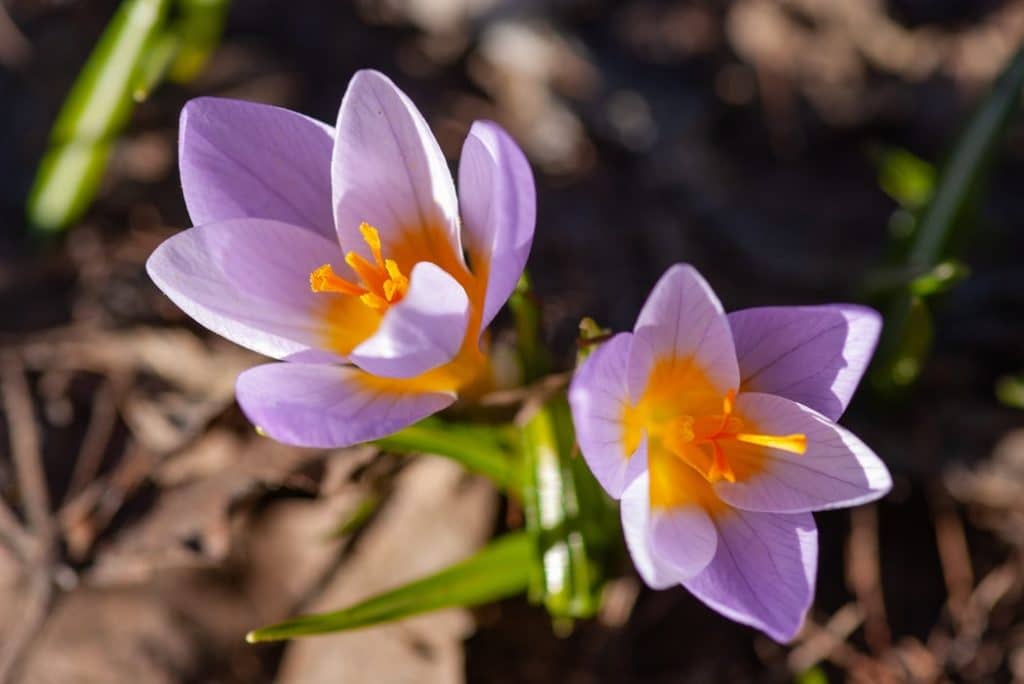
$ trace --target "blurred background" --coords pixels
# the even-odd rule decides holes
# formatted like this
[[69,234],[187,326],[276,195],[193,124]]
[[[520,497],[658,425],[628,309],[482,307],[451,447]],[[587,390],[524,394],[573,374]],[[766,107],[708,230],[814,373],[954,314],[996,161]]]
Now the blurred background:
[[[1014,112],[1024,68],[1013,58],[1024,37],[1024,2],[1017,0],[745,0],[731,1],[271,0],[155,2],[96,0],[5,0],[0,3],[0,370],[3,415],[0,464],[0,680],[23,682],[640,682],[1008,681],[1024,678],[1024,129]],[[894,492],[876,506],[817,515],[822,543],[816,603],[801,638],[785,647],[719,616],[681,590],[644,590],[626,562],[597,617],[569,628],[520,598],[471,611],[450,610],[374,629],[274,646],[246,646],[245,631],[302,612],[336,608],[462,559],[521,514],[488,486],[441,459],[378,455],[372,447],[324,453],[285,447],[254,435],[233,401],[234,377],[259,358],[199,329],[145,277],[143,262],[160,241],[189,225],[176,169],[177,119],[186,99],[210,94],[282,105],[331,123],[351,73],[366,66],[389,73],[421,108],[452,161],[473,119],[491,118],[505,125],[527,151],[538,181],[539,221],[530,266],[549,341],[562,369],[571,368],[578,320],[585,314],[614,329],[628,329],[654,280],[674,261],[696,264],[729,308],[861,300],[886,312],[887,338],[874,369],[843,421],[877,451],[894,472]],[[78,76],[105,29],[106,68]],[[174,31],[151,31],[157,5]]]

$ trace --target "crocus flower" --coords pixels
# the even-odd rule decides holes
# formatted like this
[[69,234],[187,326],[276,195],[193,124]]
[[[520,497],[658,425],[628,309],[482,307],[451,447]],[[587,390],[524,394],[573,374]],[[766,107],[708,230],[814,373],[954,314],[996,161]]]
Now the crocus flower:
[[524,268],[534,234],[535,196],[532,174],[523,153],[496,123],[475,121],[461,150],[458,197],[445,157],[420,113],[404,93],[379,72],[360,71],[351,79],[334,128],[286,109],[233,100],[202,98],[188,102],[181,116],[179,157],[185,201],[194,226],[161,244],[146,264],[150,277],[166,295],[200,324],[238,344],[284,362],[258,366],[240,375],[236,395],[246,415],[272,438],[292,444],[323,447],[344,446],[384,436],[450,405],[460,393],[486,382],[490,374],[481,334],[512,292]]
[[858,505],[882,497],[891,487],[890,475],[878,457],[853,434],[836,425],[871,357],[880,328],[880,317],[869,309],[847,305],[758,308],[727,314],[704,279],[689,265],[675,265],[661,278],[643,307],[633,332],[615,335],[591,355],[575,376],[569,393],[580,449],[598,480],[613,497],[621,499],[621,515],[628,548],[642,579],[654,589],[679,584],[726,617],[758,628],[776,640],[787,641],[796,634],[812,601],[817,561],[817,532],[811,511]]

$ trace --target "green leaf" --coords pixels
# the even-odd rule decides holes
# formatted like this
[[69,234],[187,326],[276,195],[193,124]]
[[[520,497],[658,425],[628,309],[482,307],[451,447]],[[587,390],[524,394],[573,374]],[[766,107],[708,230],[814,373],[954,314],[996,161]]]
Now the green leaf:
[[422,613],[455,606],[473,606],[501,599],[523,592],[527,587],[532,550],[532,545],[527,534],[518,531],[499,538],[470,558],[428,577],[378,595],[348,608],[334,612],[304,616],[250,632],[245,639],[250,643],[267,642],[349,630],[392,621]]
[[155,36],[145,51],[135,78],[132,88],[132,98],[137,103],[145,101],[165,76],[180,48],[179,35],[174,31],[166,31]]
[[555,619],[589,617],[598,610],[607,569],[618,553],[620,536],[615,506],[596,482],[583,459],[574,453],[575,438],[570,411],[563,395],[546,403],[524,426],[522,435],[523,469],[523,504],[527,530],[534,545],[534,554],[529,594],[532,601],[543,604]]
[[41,161],[27,204],[28,219],[36,229],[50,232],[63,229],[82,214],[95,196],[110,152],[112,140],[130,114],[132,107],[132,86],[141,67],[146,50],[165,23],[169,0],[124,0],[113,17],[79,75],[64,104],[51,133],[51,146]]
[[931,195],[935,184],[935,170],[932,165],[906,150],[898,148],[887,148],[879,155],[879,183],[882,189],[905,209],[917,209],[924,205]]
[[958,219],[971,203],[971,196],[989,165],[1012,117],[1018,109],[1021,89],[1024,84],[1024,49],[1020,49],[1003,70],[993,87],[971,118],[956,143],[937,180],[934,193],[922,214],[908,256],[908,262],[930,268],[944,257]]
[[595,320],[589,317],[584,317],[580,322],[578,326],[578,331],[576,365],[579,366],[595,351],[600,344],[612,336],[612,332],[610,329],[601,327]]
[[176,58],[170,67],[169,78],[176,83],[186,83],[194,79],[202,70],[209,58],[220,42],[230,5],[229,0],[179,0],[180,18],[175,29],[180,39],[180,48],[176,54]]
[[934,190],[905,242],[896,268],[917,274],[909,284],[897,290],[884,305],[886,322],[875,368],[872,374],[875,386],[885,391],[909,386],[918,375],[930,350],[931,334],[930,315],[921,297],[944,291],[964,277],[967,271],[958,265],[959,252],[963,249],[971,223],[968,219],[976,206],[986,172],[992,162],[1009,122],[1019,106],[1021,88],[1024,84],[1024,47],[1008,63],[988,94],[976,110],[956,142],[935,183]]
[[969,274],[969,268],[961,262],[954,260],[947,260],[938,264],[928,272],[913,279],[909,284],[909,289],[912,294],[921,297],[926,297],[946,292],[958,283],[967,278]]
[[525,272],[521,277],[514,292],[508,301],[508,305],[513,316],[516,333],[516,340],[524,384],[535,381],[551,371],[551,357],[541,339],[541,329],[542,319],[539,301],[532,291],[529,277]]
[[1024,375],[1006,376],[999,379],[996,386],[996,393],[997,397],[1004,405],[1020,409],[1024,409]]
[[828,684],[828,677],[822,668],[818,667],[814,667],[796,675],[795,680],[796,684]]
[[450,458],[472,471],[487,477],[500,488],[514,493],[519,490],[512,458],[512,435],[510,426],[491,426],[448,423],[436,417],[431,417],[375,442],[381,448],[401,453],[428,453]]
[[893,392],[910,386],[918,377],[922,369],[922,362],[930,348],[933,336],[933,327],[930,312],[921,297],[905,292],[891,306],[886,321],[887,325],[899,326],[902,332],[898,340],[900,344],[879,360],[875,375],[876,385],[884,391]]

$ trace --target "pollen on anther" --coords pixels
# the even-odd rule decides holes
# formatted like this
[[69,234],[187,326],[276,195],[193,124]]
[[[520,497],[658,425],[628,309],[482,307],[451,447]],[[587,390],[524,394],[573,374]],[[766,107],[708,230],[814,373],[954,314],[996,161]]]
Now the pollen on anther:
[[325,264],[310,272],[310,287],[313,292],[333,292],[352,295],[361,295],[366,291],[357,285],[337,276],[330,264]]

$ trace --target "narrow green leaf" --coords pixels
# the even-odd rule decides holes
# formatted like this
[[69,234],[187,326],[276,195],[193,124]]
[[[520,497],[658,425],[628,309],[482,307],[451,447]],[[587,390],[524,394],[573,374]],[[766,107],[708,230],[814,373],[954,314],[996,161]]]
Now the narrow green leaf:
[[176,31],[166,31],[155,36],[145,51],[135,78],[132,88],[132,98],[137,103],[145,101],[165,76],[180,47],[180,40]]
[[967,219],[976,205],[985,173],[990,166],[1010,120],[1017,110],[1024,81],[1024,48],[1020,48],[1006,66],[989,93],[976,110],[956,142],[936,181],[931,196],[914,225],[899,259],[898,267],[918,275],[906,286],[898,289],[885,305],[886,323],[873,376],[875,386],[885,391],[908,387],[918,375],[930,350],[931,334],[930,315],[921,297],[947,290],[967,273],[956,265],[971,223]]
[[521,531],[502,536],[470,558],[428,577],[378,595],[348,608],[334,612],[304,616],[250,632],[245,639],[250,643],[276,641],[354,629],[391,621],[430,611],[456,606],[473,606],[501,599],[523,592],[527,587],[532,548],[529,536]]
[[381,448],[401,453],[429,453],[449,458],[461,464],[468,469],[492,480],[499,488],[513,492],[518,490],[512,458],[510,427],[504,426],[498,427],[449,423],[433,416],[387,437],[374,441]]
[[41,161],[27,204],[28,221],[38,230],[55,231],[63,229],[82,214],[95,196],[109,155],[112,140],[130,114],[132,107],[132,86],[140,68],[147,47],[165,23],[169,0],[124,0],[113,17],[79,75],[64,104],[51,133],[51,146]]
[[515,290],[509,300],[508,305],[513,316],[516,333],[516,340],[524,384],[535,381],[551,371],[551,358],[541,339],[541,331],[542,319],[539,301],[532,291],[529,277],[525,272],[520,279]]
[[209,58],[220,42],[230,7],[230,0],[179,0],[180,16],[176,29],[181,43],[174,62],[170,67],[169,78],[176,83],[186,83],[194,79],[202,70]]
[[600,608],[601,593],[611,559],[618,549],[618,520],[613,502],[605,495],[582,459],[573,453],[575,440],[570,411],[563,395],[547,402],[524,426],[522,438],[523,466],[523,504],[527,530],[534,545],[534,553],[529,594],[532,601],[542,603],[555,619],[590,617]]
[[876,386],[885,391],[893,391],[908,387],[915,381],[921,372],[923,360],[930,348],[933,336],[933,329],[931,315],[923,299],[908,292],[904,292],[892,303],[885,324],[899,327],[903,333],[896,339],[900,342],[879,360],[875,376]]
[[951,241],[957,220],[970,203],[971,194],[990,162],[1011,118],[1018,109],[1021,89],[1024,84],[1024,49],[1020,49],[1003,70],[992,89],[975,112],[957,141],[937,181],[934,193],[922,214],[908,257],[911,263],[927,267],[935,265],[944,255],[944,251]]
[[913,279],[909,284],[910,291],[914,296],[925,297],[940,294],[947,291],[969,276],[969,268],[964,264],[955,260],[947,260],[938,264],[928,272]]

